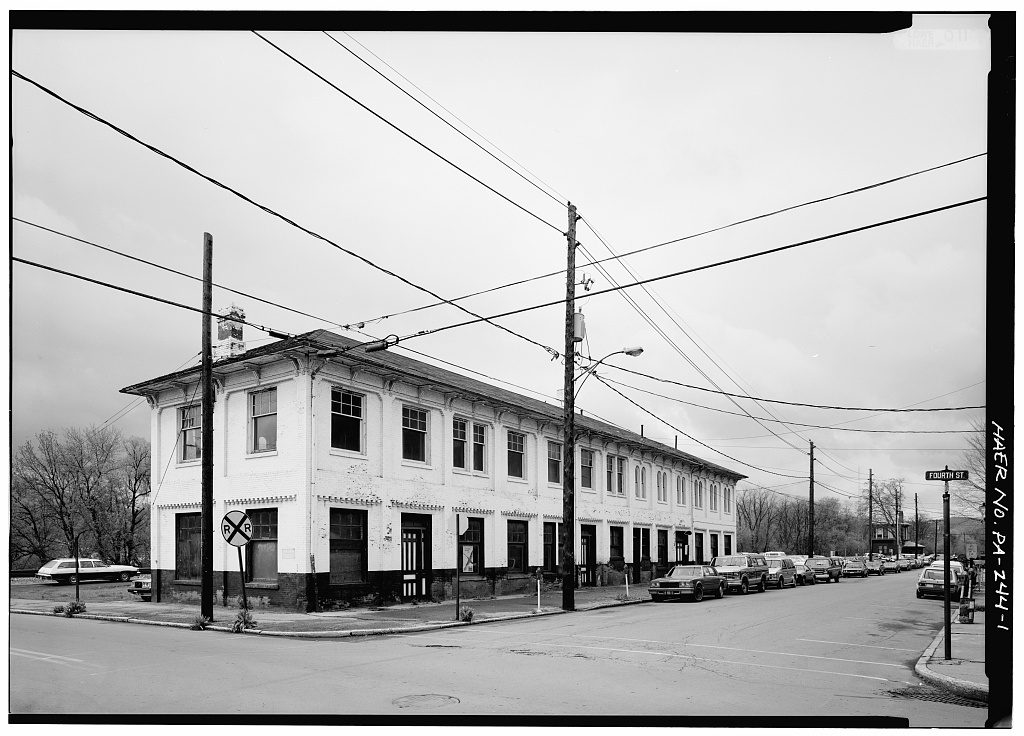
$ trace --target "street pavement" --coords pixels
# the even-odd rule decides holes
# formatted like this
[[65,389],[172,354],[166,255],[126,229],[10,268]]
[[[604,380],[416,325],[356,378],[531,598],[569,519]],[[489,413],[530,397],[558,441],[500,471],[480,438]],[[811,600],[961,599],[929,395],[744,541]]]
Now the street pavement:
[[[455,600],[436,603],[408,603],[375,608],[360,608],[314,613],[295,612],[274,608],[251,610],[256,626],[243,632],[250,635],[313,638],[329,638],[396,634],[460,626],[475,626],[489,622],[557,615],[574,615],[563,609],[562,590],[541,591],[540,600],[536,594],[460,600],[459,609],[472,609],[471,621],[457,621]],[[956,606],[952,607],[951,660],[945,660],[944,629],[940,630],[918,661],[914,671],[924,680],[963,697],[988,702],[988,679],[985,673],[985,618],[982,590],[977,597],[980,610],[975,611],[973,623],[959,623]],[[75,617],[131,623],[191,628],[200,617],[200,605],[132,601],[86,602],[86,612]],[[574,593],[575,612],[579,613],[612,606],[652,604],[644,587],[609,586],[577,589]],[[54,601],[10,598],[10,613],[15,614],[54,615]],[[238,612],[234,607],[214,606],[213,622],[205,626],[206,630],[228,632]],[[17,595],[17,587],[11,587],[11,596]]]

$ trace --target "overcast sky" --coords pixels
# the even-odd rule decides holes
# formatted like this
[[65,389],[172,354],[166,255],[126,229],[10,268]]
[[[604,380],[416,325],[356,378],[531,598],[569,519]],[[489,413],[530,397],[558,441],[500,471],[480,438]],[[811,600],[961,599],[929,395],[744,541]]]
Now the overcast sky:
[[[411,335],[468,319],[450,305],[401,314],[436,299],[340,250],[345,249],[448,299],[561,270],[560,274],[464,301],[464,307],[486,316],[565,298],[567,200],[578,206],[579,272],[593,279],[592,292],[578,291],[589,334],[582,351],[595,358],[637,344],[645,353],[608,361],[662,381],[607,368],[598,373],[643,410],[591,377],[576,402],[584,411],[748,475],[751,483],[806,498],[809,442],[815,443],[816,498],[857,495],[872,470],[876,479],[903,477],[928,516],[941,512],[941,484],[923,482],[924,471],[955,465],[978,411],[913,413],[831,410],[726,398],[719,391],[799,404],[893,409],[980,406],[986,403],[985,201],[658,281],[623,292],[596,292],[986,196],[986,156],[744,224],[739,221],[986,153],[986,76],[991,61],[986,15],[917,17],[914,30],[889,34],[796,34],[322,32],[14,31],[13,70],[300,226],[291,225],[71,108],[22,79],[12,78],[12,253],[16,257],[199,308],[202,284],[124,255],[201,277],[203,232],[213,234],[215,284],[214,308],[238,303],[252,322],[293,334],[326,327],[355,338]],[[119,389],[199,362],[201,315],[18,262],[12,266],[12,444],[17,447],[46,429],[114,425],[127,435],[149,436],[149,406]],[[562,352],[564,307],[553,306],[497,320],[529,341],[483,323],[404,340],[401,345],[485,381],[556,403],[564,369],[539,344]],[[417,104],[356,54],[492,153],[504,165]],[[586,262],[668,243],[604,265],[610,277]],[[247,346],[264,345],[269,335],[247,326]]]

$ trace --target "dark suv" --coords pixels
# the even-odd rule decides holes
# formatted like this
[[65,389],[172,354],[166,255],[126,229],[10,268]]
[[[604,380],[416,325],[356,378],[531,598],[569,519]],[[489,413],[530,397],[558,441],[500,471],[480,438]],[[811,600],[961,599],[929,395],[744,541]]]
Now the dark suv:
[[816,581],[832,582],[833,580],[837,582],[841,579],[841,568],[837,561],[828,557],[814,556],[807,559],[804,564],[807,568],[813,572]]
[[710,563],[717,573],[726,579],[727,590],[737,590],[746,595],[752,586],[760,592],[766,591],[769,569],[765,556],[759,554],[742,553],[733,555],[717,556]]

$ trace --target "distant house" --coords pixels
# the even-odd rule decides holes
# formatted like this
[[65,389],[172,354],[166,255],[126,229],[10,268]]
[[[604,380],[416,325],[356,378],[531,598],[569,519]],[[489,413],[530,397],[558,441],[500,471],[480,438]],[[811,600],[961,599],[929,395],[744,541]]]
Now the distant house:
[[[442,599],[452,596],[457,564],[463,597],[531,590],[537,567],[553,578],[559,572],[562,511],[562,409],[410,358],[397,351],[367,353],[358,343],[327,331],[315,331],[226,357],[213,364],[215,396],[213,447],[202,447],[198,367],[130,385],[121,392],[146,397],[152,410],[152,564],[157,600],[198,600],[200,594],[201,457],[214,454],[214,581],[220,600],[240,595],[237,552],[222,539],[219,522],[229,510],[243,510],[253,522],[252,541],[244,548],[248,596],[258,602],[312,610],[314,595],[321,603],[383,599]],[[651,568],[735,552],[735,485],[744,475],[594,418],[577,415],[575,532],[577,572],[581,585],[620,583],[626,571],[637,581],[649,578]]]
[[896,524],[891,522],[887,524],[873,524],[873,536],[871,540],[871,553],[889,556],[904,554],[923,554],[923,546],[917,548],[912,539],[911,524],[903,520],[903,514],[900,513],[899,540],[896,536]]

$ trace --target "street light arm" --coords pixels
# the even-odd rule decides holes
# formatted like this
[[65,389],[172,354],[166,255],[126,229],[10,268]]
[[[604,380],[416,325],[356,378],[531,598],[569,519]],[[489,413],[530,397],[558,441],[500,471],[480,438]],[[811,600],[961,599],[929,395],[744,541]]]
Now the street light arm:
[[619,354],[624,354],[634,358],[643,352],[643,347],[626,348],[610,353],[588,367],[573,380],[579,380],[582,375],[582,380],[579,384],[574,393],[574,398],[578,395],[587,378],[594,372],[599,365],[609,358]]

